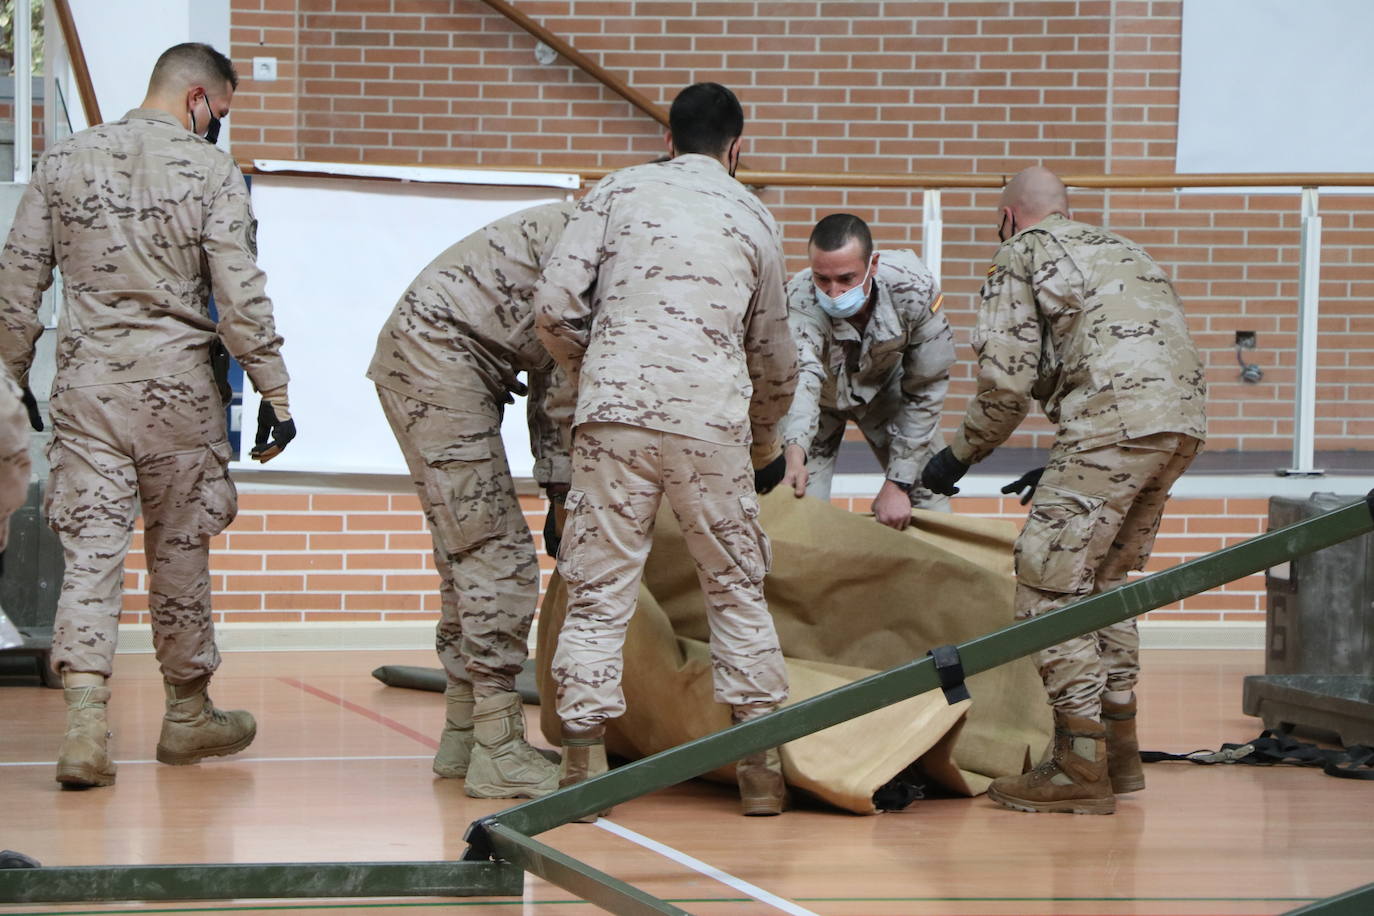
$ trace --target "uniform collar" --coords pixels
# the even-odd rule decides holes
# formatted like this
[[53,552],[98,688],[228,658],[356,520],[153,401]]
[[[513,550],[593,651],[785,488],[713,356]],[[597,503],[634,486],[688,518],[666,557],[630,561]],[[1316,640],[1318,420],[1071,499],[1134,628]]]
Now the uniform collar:
[[699,153],[684,153],[676,156],[669,162],[675,166],[697,172],[705,172],[713,168],[721,172],[727,172],[726,167],[719,159]]
[[136,120],[154,121],[186,130],[184,126],[174,117],[169,113],[158,109],[144,108],[135,108],[126,113],[124,120]]

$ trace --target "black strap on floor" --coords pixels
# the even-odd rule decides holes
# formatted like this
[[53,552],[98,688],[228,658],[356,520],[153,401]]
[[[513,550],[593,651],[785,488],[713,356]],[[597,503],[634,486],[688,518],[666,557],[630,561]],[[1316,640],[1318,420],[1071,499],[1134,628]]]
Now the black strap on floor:
[[1257,738],[1244,744],[1223,744],[1218,751],[1202,750],[1181,754],[1142,750],[1140,757],[1144,763],[1179,760],[1204,765],[1227,763],[1262,766],[1285,765],[1322,768],[1326,775],[1340,778],[1374,780],[1374,746],[1352,745],[1342,749],[1325,749],[1314,744],[1300,742],[1284,732],[1265,729]]
[[934,660],[943,693],[948,703],[952,705],[971,698],[965,679],[964,671],[957,647],[952,645],[946,645],[932,649],[928,653]]

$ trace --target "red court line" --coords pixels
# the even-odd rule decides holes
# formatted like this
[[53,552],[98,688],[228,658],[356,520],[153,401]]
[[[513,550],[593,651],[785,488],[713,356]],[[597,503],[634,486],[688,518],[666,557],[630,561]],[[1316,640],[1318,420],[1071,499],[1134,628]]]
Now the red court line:
[[279,677],[279,681],[299,689],[371,720],[410,738],[432,749],[438,749],[438,741],[380,713],[293,678]]

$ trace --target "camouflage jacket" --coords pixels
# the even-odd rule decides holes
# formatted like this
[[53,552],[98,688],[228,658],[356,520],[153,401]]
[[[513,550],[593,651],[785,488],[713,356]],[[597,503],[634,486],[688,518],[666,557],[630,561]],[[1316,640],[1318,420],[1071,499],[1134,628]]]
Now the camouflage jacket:
[[[42,157],[23,196],[0,263],[0,354],[18,379],[26,379],[41,324],[37,317],[42,292],[50,285],[54,266],[62,270],[64,295],[59,319],[54,390],[175,375],[206,364],[210,347],[217,335],[260,390],[278,388],[288,381],[262,272],[256,265],[256,227],[244,178],[230,155],[194,135],[164,112],[136,108],[121,120],[84,130],[50,148]],[[213,291],[219,322],[210,319],[209,298]]]
[[27,412],[22,403],[20,388],[0,362],[0,552],[5,548],[9,531],[9,517],[26,502],[31,472],[30,447],[30,427]]
[[1177,432],[1203,440],[1206,432],[1204,369],[1189,332],[1180,302],[1169,279],[1141,247],[1106,230],[1053,215],[1014,236],[999,248],[982,289],[982,302],[972,342],[978,357],[977,393],[952,444],[954,455],[967,463],[979,461],[1004,442],[1025,416],[1032,398],[1038,400],[1049,419],[1059,425],[1055,448],[1078,451],[1162,432]]
[[574,398],[563,376],[534,333],[530,294],[575,205],[571,200],[532,207],[493,222],[449,247],[425,268],[402,295],[379,334],[377,348],[366,376],[378,385],[417,400],[459,410],[489,397],[499,404],[513,402],[512,394],[526,394],[526,387],[516,376],[527,371],[530,382],[528,413],[532,450],[536,458],[535,479],[542,483],[570,481],[567,441]]
[[769,211],[714,158],[686,153],[670,161],[627,168],[607,176],[582,199],[535,293],[536,325],[542,341],[578,386],[576,422],[613,422],[670,432],[716,443],[749,445],[756,464],[776,456],[781,446],[776,427],[788,408],[796,381],[796,354],[787,325],[781,250],[776,225]]
[[833,319],[819,308],[810,268],[798,272],[787,288],[790,327],[799,353],[799,379],[792,405],[783,424],[783,441],[809,451],[823,409],[857,419],[866,416],[886,422],[892,443],[886,477],[903,484],[916,481],[936,435],[955,353],[952,333],[939,307],[942,297],[932,275],[913,251],[880,251],[874,279],[874,300],[868,321],[861,332],[847,319]]

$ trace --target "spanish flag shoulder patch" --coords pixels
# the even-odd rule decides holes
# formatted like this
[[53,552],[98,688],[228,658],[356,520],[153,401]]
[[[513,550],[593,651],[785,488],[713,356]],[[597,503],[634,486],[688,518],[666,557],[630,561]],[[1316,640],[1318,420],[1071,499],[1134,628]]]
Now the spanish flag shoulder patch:
[[938,312],[943,302],[943,294],[940,294],[932,304],[931,303],[930,309],[932,313]]

